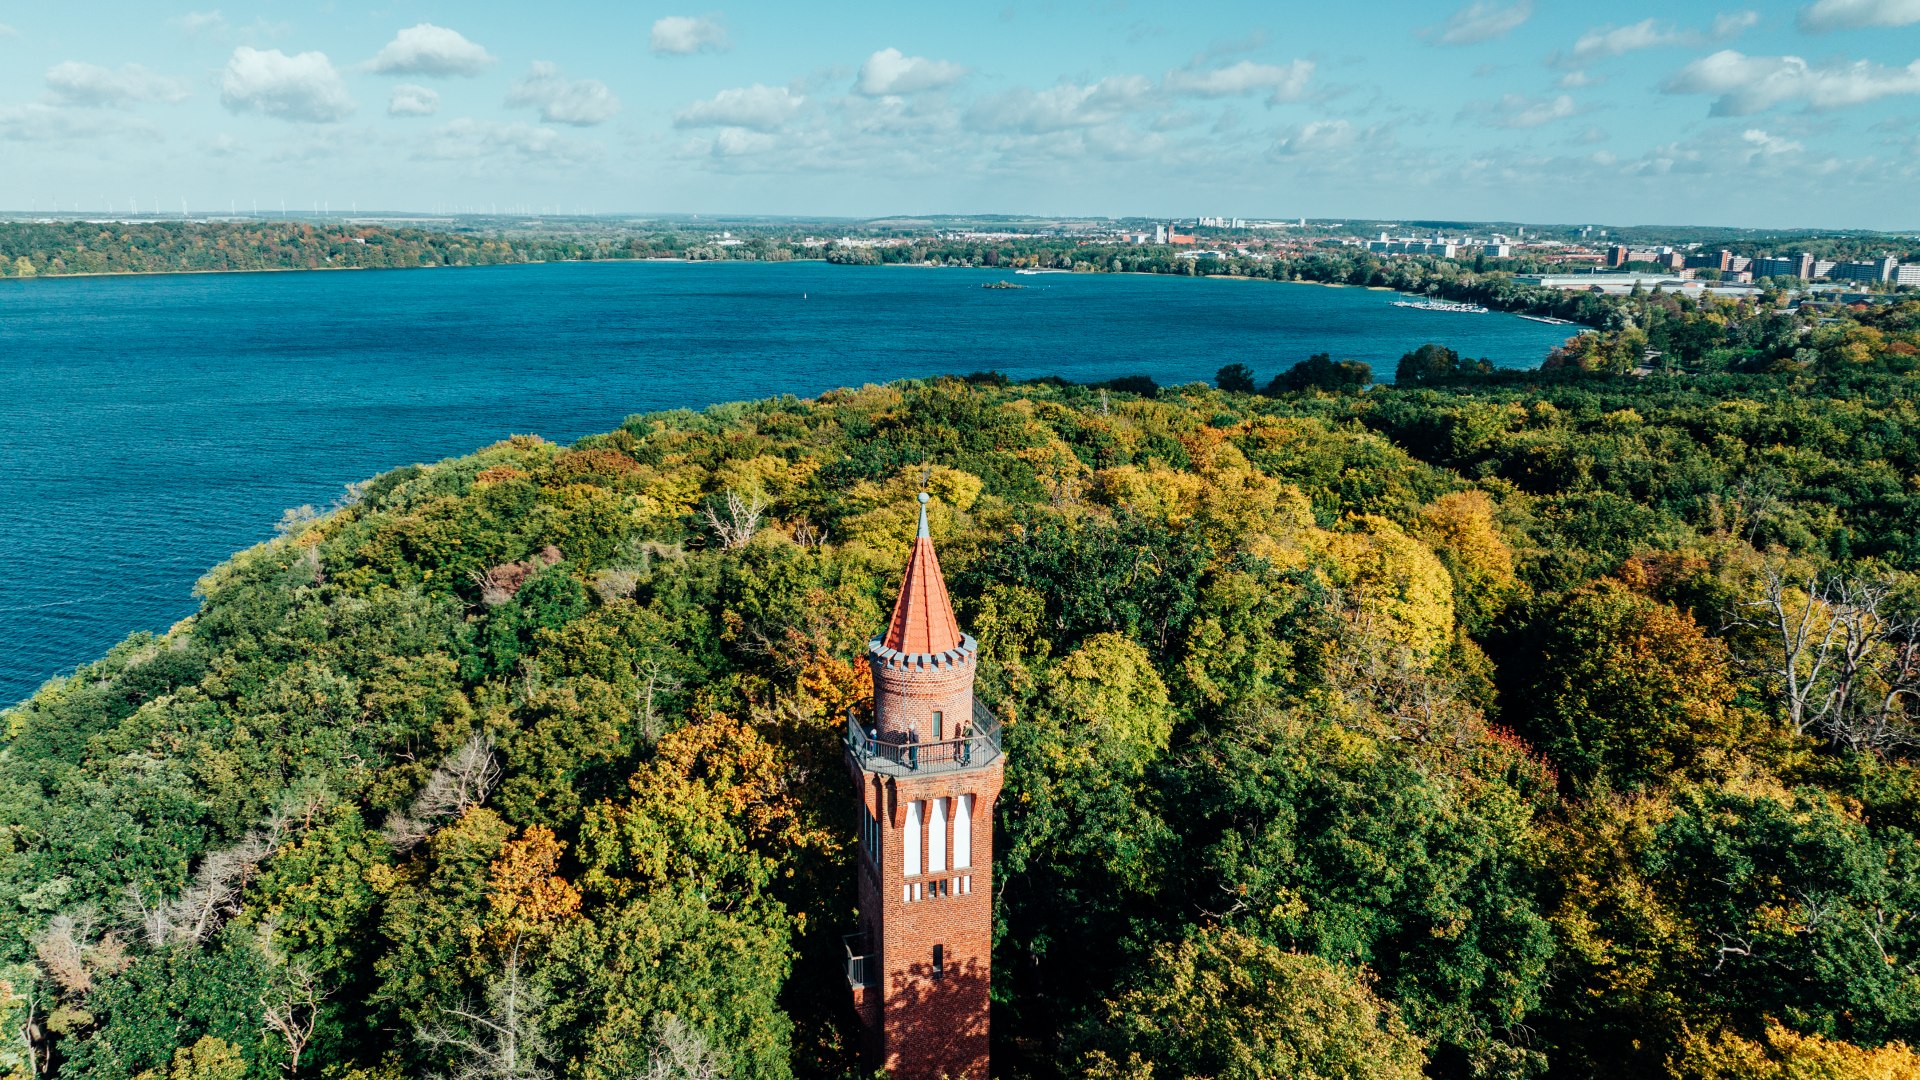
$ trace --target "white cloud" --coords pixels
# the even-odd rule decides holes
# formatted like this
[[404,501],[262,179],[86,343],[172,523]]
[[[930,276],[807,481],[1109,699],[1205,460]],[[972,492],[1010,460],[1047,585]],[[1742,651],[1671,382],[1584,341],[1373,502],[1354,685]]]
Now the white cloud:
[[428,116],[439,112],[440,97],[437,91],[430,88],[413,84],[401,84],[394,87],[391,94],[388,110],[389,116]]
[[53,104],[126,107],[145,102],[177,103],[188,96],[186,84],[180,80],[157,74],[137,64],[127,64],[116,70],[85,62],[65,61],[46,71],[45,80]]
[[1904,68],[1890,68],[1867,61],[1831,62],[1816,66],[1797,56],[1766,57],[1745,55],[1733,50],[1723,50],[1688,64],[1661,87],[1668,94],[1717,94],[1710,111],[1715,116],[1739,116],[1755,114],[1780,105],[1798,102],[1815,109],[1836,109],[1897,95],[1920,94],[1920,59]]
[[1920,23],[1920,0],[1818,0],[1800,12],[1799,24],[1802,29],[1813,32],[1870,27],[1895,27]]
[[1751,148],[1747,155],[1747,161],[1751,162],[1756,158],[1769,158],[1784,154],[1794,153],[1804,149],[1803,144],[1783,137],[1774,135],[1764,130],[1755,128],[1745,130],[1742,135],[1742,143]]
[[1439,44],[1450,45],[1469,45],[1496,39],[1509,33],[1527,22],[1532,13],[1532,1],[1528,0],[1507,4],[1479,0],[1459,8],[1443,25],[1420,30],[1420,35]]
[[440,127],[418,147],[415,156],[431,160],[462,161],[478,164],[500,160],[543,165],[587,163],[600,157],[603,149],[596,144],[571,139],[556,130],[525,122],[502,123],[460,118]]
[[688,55],[697,53],[725,51],[731,46],[724,25],[712,17],[669,16],[658,19],[652,26],[649,45],[654,53],[665,55]]
[[429,23],[422,23],[403,30],[363,67],[376,74],[442,76],[476,76],[491,67],[497,60],[486,49],[454,30]]
[[204,11],[193,11],[167,20],[169,25],[189,37],[211,40],[245,40],[251,42],[280,39],[292,33],[293,25],[284,21],[273,21],[260,16],[244,26],[235,27],[220,9]]
[[[1790,177],[1804,180],[1848,167],[1839,160],[1807,159],[1802,143],[1759,128],[1710,128],[1684,140],[1653,147],[1635,160],[1624,163],[1621,171],[1629,175],[1654,176],[1687,174],[1710,177]],[[1871,164],[1871,158],[1849,163],[1856,173]]]
[[717,133],[712,142],[710,152],[715,158],[733,158],[754,156],[774,151],[779,145],[779,139],[772,134],[735,127],[727,127]]
[[675,116],[674,123],[677,128],[723,127],[748,129],[763,132],[773,131],[792,118],[805,102],[805,97],[794,93],[788,88],[756,85],[720,91],[712,98],[691,104]]
[[66,122],[71,112],[42,104],[29,104],[21,106],[0,106],[0,140],[30,142],[65,137],[71,133]]
[[1552,98],[1533,99],[1520,94],[1508,93],[1495,102],[1478,102],[1470,104],[1462,113],[1482,116],[1492,125],[1505,128],[1524,129],[1534,128],[1576,115],[1578,109],[1572,97],[1563,94]]
[[1275,147],[1277,152],[1288,156],[1319,153],[1349,148],[1358,141],[1359,135],[1347,120],[1335,119],[1309,122],[1289,129],[1280,136]]
[[1588,31],[1578,39],[1570,52],[1564,55],[1563,62],[1569,66],[1576,66],[1642,49],[1685,44],[1690,40],[1688,33],[1649,18],[1628,26],[1596,28]]
[[1263,64],[1244,60],[1231,65],[1204,71],[1185,69],[1168,72],[1164,84],[1170,92],[1207,97],[1219,97],[1266,91],[1271,93],[1270,102],[1294,101],[1302,97],[1315,68],[1312,61],[1296,60],[1284,65]]
[[248,46],[236,47],[223,74],[221,99],[224,106],[234,112],[254,111],[288,120],[320,123],[341,120],[356,108],[341,78],[325,54],[314,50],[289,56],[278,50],[258,50]]
[[1022,87],[975,103],[965,116],[966,127],[981,131],[1038,134],[1109,123],[1146,106],[1154,97],[1153,83],[1140,75],[1110,76],[1092,84],[1064,83],[1038,91]]
[[1586,71],[1574,70],[1563,75],[1554,83],[1558,89],[1576,89],[1599,84],[1606,80],[1593,76]]
[[364,149],[365,136],[359,132],[340,127],[311,127],[298,130],[297,134],[282,140],[264,155],[264,161],[280,164],[296,164],[306,168],[323,166]]
[[20,36],[20,31],[16,28],[10,25],[4,23],[0,23],[0,39],[6,39]]
[[153,135],[152,128],[134,122],[119,113],[62,108],[42,103],[32,103],[20,106],[0,106],[0,140],[27,142],[43,142],[97,137],[110,135],[116,138]]
[[216,36],[225,33],[228,27],[227,21],[219,9],[202,12],[192,12],[170,19],[169,23],[189,35],[198,36]]
[[857,92],[869,96],[905,95],[951,86],[969,73],[966,67],[955,62],[905,55],[896,48],[889,47],[875,52],[861,65],[856,84]]
[[505,101],[508,106],[536,106],[543,121],[577,126],[591,126],[610,120],[620,109],[620,101],[604,83],[593,79],[571,80],[564,77],[556,64],[536,60],[525,78],[514,87]]
[[1553,55],[1552,64],[1564,68],[1580,68],[1597,61],[1649,48],[1702,45],[1736,36],[1758,23],[1760,17],[1753,11],[1742,11],[1717,15],[1710,31],[1685,29],[1650,18],[1626,26],[1594,28],[1583,34],[1570,51]]

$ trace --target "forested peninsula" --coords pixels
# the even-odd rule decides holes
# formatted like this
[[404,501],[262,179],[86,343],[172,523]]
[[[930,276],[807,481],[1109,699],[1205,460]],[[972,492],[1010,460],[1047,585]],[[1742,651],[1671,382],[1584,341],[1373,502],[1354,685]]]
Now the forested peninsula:
[[5,714],[0,757],[0,1072],[94,1080],[857,1075],[840,938],[852,926],[857,827],[840,756],[845,712],[873,692],[861,653],[891,604],[923,487],[960,618],[980,642],[979,691],[1006,726],[996,848],[995,1069],[1000,1076],[1859,1077],[1920,1069],[1920,797],[1912,694],[1920,684],[1920,420],[1911,376],[1875,370],[1681,379],[1586,376],[1493,383],[1428,365],[1428,380],[1363,392],[1104,389],[957,377],[642,416],[566,448],[527,436],[352,486],[334,508],[289,512],[278,536],[206,575],[200,612],[162,635],[140,634]]
[[346,269],[382,269],[499,265],[539,262],[678,256],[685,245],[637,233],[595,238],[467,232],[300,221],[252,221],[235,223],[66,221],[62,222],[0,222],[0,277]]

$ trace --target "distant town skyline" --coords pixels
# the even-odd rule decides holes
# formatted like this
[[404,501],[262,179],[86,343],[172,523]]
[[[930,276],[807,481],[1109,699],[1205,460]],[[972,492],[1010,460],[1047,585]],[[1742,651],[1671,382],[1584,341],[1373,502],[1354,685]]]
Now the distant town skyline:
[[265,1],[209,6],[0,4],[0,210],[211,212],[334,209],[875,216],[948,213],[1476,220],[1892,229],[1920,228],[1920,0],[1802,0],[1695,7],[1629,2],[1599,7],[1510,0],[1317,4],[1010,3],[931,9],[881,4],[531,5],[429,2],[298,4]]

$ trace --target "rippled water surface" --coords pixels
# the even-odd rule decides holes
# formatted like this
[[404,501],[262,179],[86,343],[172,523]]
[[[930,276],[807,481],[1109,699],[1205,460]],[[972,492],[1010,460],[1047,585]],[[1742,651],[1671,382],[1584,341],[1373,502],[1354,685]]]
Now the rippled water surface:
[[205,275],[0,282],[0,704],[17,700],[136,630],[160,630],[193,610],[192,582],[229,553],[268,537],[283,507],[331,502],[345,483],[403,464],[459,454],[517,432],[564,441],[611,428],[632,413],[915,376],[995,369],[1016,377],[1055,374],[1081,381],[1145,372],[1165,385],[1207,379],[1225,363],[1245,361],[1263,377],[1317,350],[1368,361],[1387,376],[1400,353],[1431,339],[1505,366],[1533,366],[1565,331],[1507,315],[1447,315],[1390,308],[1388,293],[1267,283],[1136,276],[1036,275],[1019,291],[976,288],[1001,274],[979,271],[742,264],[600,263],[425,271]]

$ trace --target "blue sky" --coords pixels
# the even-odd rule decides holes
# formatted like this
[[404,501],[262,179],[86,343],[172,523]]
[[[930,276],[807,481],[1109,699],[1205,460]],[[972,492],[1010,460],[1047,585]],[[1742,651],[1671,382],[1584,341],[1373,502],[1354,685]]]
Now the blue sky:
[[1920,0],[1815,0],[1717,5],[1500,0],[1461,3],[1018,2],[652,5],[647,3],[223,2],[217,7],[136,2],[0,3],[0,207],[247,208],[522,208],[573,211],[870,215],[951,212],[1428,218],[1920,228]]

